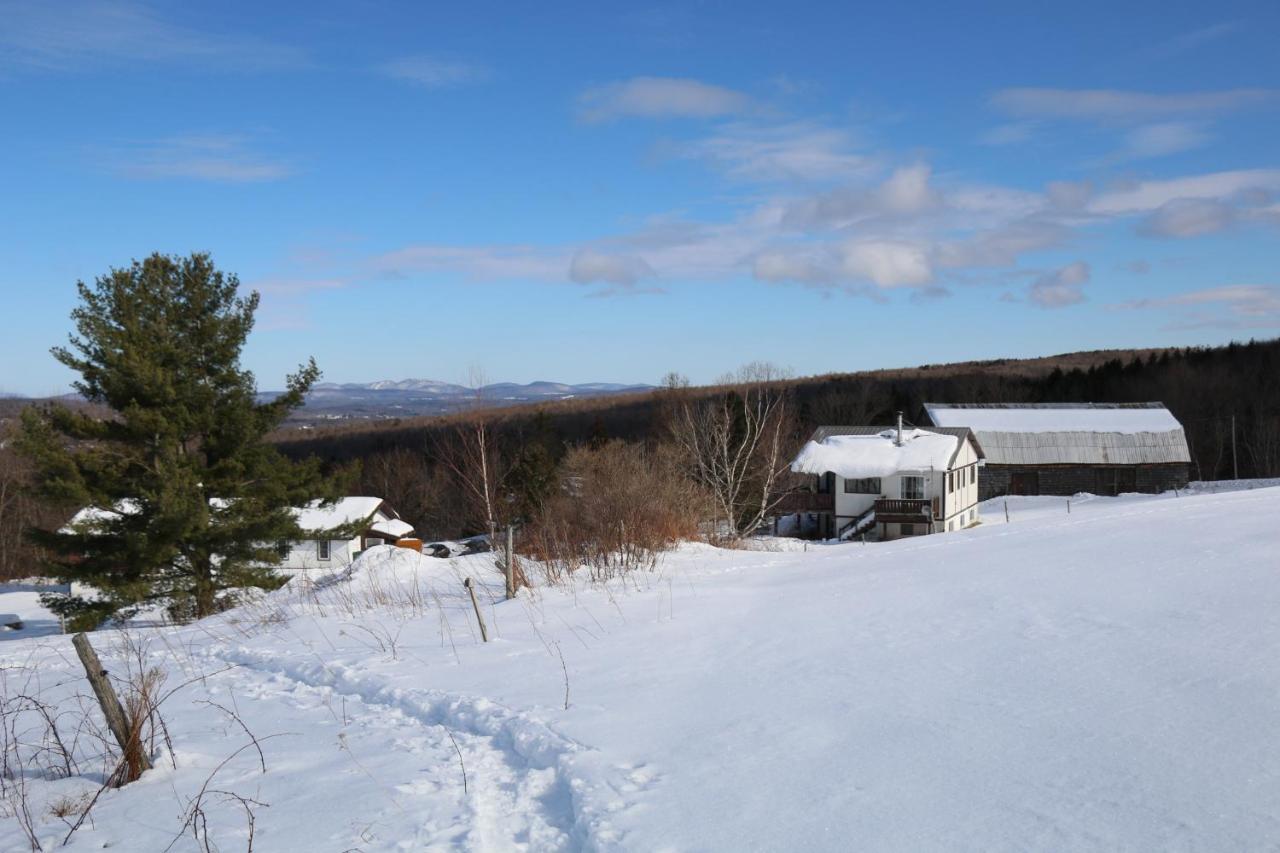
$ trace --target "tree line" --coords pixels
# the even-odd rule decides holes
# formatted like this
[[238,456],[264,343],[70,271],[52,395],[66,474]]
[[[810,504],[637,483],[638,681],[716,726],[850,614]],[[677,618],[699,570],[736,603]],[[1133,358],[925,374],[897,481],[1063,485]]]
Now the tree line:
[[[278,435],[281,451],[297,458],[319,457],[329,464],[362,463],[360,489],[386,498],[427,536],[446,537],[485,532],[471,503],[474,490],[459,480],[453,460],[479,428],[495,460],[490,495],[504,491],[500,503],[525,519],[555,481],[556,466],[576,448],[601,446],[612,441],[638,445],[653,453],[665,452],[690,433],[688,418],[725,423],[730,434],[742,430],[742,397],[766,392],[783,403],[785,429],[778,433],[779,447],[793,452],[818,425],[891,424],[900,410],[909,423],[918,419],[926,402],[1164,402],[1184,426],[1192,456],[1192,477],[1205,480],[1280,476],[1280,339],[1218,346],[1095,355],[1086,368],[1078,365],[1090,353],[1036,360],[1034,370],[1018,359],[963,365],[933,365],[904,370],[791,379],[760,365],[708,387],[691,387],[679,375],[668,375],[661,389],[647,395],[485,411],[353,428]],[[702,482],[714,479],[701,470]]]

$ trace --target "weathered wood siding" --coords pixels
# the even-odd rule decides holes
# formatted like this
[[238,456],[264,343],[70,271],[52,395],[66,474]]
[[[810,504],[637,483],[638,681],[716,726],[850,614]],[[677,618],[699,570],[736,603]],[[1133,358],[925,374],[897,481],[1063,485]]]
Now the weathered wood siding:
[[1120,466],[1070,465],[1025,466],[988,464],[982,468],[978,484],[982,501],[1011,493],[1011,480],[1017,474],[1033,474],[1038,481],[1038,495],[1070,495],[1082,492],[1097,493],[1099,471],[1132,470],[1134,478],[1134,491],[1145,493],[1157,493],[1185,487],[1189,480],[1190,466],[1184,462],[1157,465]]

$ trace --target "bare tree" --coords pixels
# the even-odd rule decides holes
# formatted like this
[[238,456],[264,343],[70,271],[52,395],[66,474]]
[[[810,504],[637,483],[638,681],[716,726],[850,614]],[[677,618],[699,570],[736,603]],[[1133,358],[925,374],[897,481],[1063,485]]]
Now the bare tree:
[[732,536],[743,537],[757,531],[785,494],[779,487],[789,467],[794,436],[792,414],[783,380],[787,375],[766,363],[752,363],[721,379],[720,384],[731,386],[725,393],[713,399],[685,402],[677,413],[672,428],[673,440],[682,452],[695,480],[712,495],[717,530],[723,522]]
[[[502,481],[502,456],[495,431],[491,429],[486,416],[481,411],[458,420],[453,431],[437,442],[437,455],[439,460],[452,475],[460,488],[473,523],[479,523],[487,532],[491,545],[497,545],[497,533],[501,520],[500,486]],[[483,408],[484,374],[474,367],[471,372],[470,384],[475,390],[477,410]]]

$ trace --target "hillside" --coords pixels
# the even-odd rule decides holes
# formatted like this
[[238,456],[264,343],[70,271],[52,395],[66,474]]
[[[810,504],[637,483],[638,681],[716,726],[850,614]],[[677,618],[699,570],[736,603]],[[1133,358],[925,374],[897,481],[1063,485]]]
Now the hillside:
[[[1106,499],[1015,499],[985,508],[986,524],[970,531],[888,543],[754,553],[685,545],[652,574],[574,590],[542,587],[502,603],[492,566],[482,556],[446,561],[376,549],[323,589],[284,588],[258,604],[183,629],[135,630],[131,639],[179,690],[163,707],[173,748],[139,784],[104,794],[67,850],[133,850],[197,850],[182,820],[202,785],[223,793],[202,800],[208,835],[223,850],[245,849],[247,810],[228,794],[252,798],[256,849],[367,850],[1007,850],[1270,849],[1280,843],[1273,805],[1280,795],[1274,697],[1280,689],[1277,554],[1280,487],[1249,491]],[[65,637],[0,643],[6,682],[71,709],[83,679]],[[96,790],[94,741],[86,737],[74,749],[83,774],[53,782],[25,776],[29,806],[47,850],[67,834],[68,824],[48,814],[49,804]],[[493,643],[480,643],[462,576],[479,577]],[[111,670],[125,672],[120,638],[94,636]],[[0,820],[0,849],[26,849],[18,820]],[[30,714],[15,720],[33,744],[41,722]]]

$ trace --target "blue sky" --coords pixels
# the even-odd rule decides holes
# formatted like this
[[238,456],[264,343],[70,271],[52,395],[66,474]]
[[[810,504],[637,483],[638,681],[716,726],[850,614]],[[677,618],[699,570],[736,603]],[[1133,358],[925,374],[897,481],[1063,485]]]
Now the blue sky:
[[312,354],[332,382],[420,376],[459,382],[478,366],[493,380],[654,381],[672,369],[706,382],[747,361],[766,360],[801,374],[1110,347],[1205,344],[1280,334],[1280,5],[1274,4],[956,4],[560,4],[0,2],[0,293],[8,322],[0,343],[0,390],[40,395],[64,390],[71,377],[47,353],[67,335],[76,283],[153,252],[207,251],[264,299],[246,360],[266,389]]

